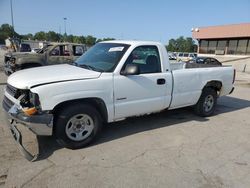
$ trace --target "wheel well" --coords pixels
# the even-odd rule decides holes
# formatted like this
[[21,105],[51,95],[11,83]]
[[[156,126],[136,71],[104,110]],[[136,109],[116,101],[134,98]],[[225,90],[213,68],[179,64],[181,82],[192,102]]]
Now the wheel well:
[[96,109],[100,114],[104,122],[108,122],[108,114],[106,106],[103,100],[99,98],[86,98],[82,99],[79,99],[67,101],[61,103],[55,106],[52,112],[56,117],[56,114],[60,112],[61,110],[70,105],[79,105],[79,103],[83,104],[87,104],[92,106],[96,108]]
[[214,89],[218,92],[220,92],[220,91],[222,87],[222,85],[221,81],[211,81],[207,82],[207,83],[204,87],[203,89],[209,87]]

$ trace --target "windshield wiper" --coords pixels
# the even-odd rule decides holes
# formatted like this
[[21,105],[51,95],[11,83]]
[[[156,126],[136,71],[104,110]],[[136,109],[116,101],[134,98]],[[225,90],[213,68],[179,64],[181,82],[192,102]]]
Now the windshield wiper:
[[73,63],[77,65],[75,66],[77,66],[88,69],[89,70],[91,70],[99,72],[103,72],[105,71],[99,68],[94,67],[90,65],[85,64],[81,64]]
[[94,70],[93,69],[91,66],[84,64],[79,65],[78,63],[78,65],[79,67],[86,68],[90,70]]

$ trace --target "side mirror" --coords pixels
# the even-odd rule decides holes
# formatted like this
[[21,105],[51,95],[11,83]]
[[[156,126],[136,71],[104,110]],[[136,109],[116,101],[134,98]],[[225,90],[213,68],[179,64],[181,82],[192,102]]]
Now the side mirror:
[[140,73],[140,69],[138,65],[136,64],[127,64],[125,68],[121,73],[121,74],[125,76],[128,75],[139,75]]

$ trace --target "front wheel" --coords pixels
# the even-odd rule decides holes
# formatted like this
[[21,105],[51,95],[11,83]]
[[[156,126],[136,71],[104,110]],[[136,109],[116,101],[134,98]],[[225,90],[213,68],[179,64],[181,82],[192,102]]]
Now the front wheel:
[[217,103],[217,91],[215,89],[211,88],[204,88],[203,90],[200,98],[196,105],[194,107],[195,113],[200,116],[205,117],[210,116],[214,113],[215,107]]
[[77,104],[73,105],[65,108],[65,109],[60,112],[56,120],[55,134],[58,142],[65,147],[72,149],[76,149],[81,148],[87,145],[95,139],[101,131],[102,125],[101,117],[98,111],[93,107],[89,105],[81,104]]

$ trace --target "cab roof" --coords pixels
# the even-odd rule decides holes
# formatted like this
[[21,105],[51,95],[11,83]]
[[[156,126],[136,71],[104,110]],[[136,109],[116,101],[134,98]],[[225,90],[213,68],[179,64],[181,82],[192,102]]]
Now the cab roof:
[[159,45],[162,43],[151,41],[144,41],[128,40],[112,40],[108,41],[104,41],[99,43],[119,43],[131,45]]

